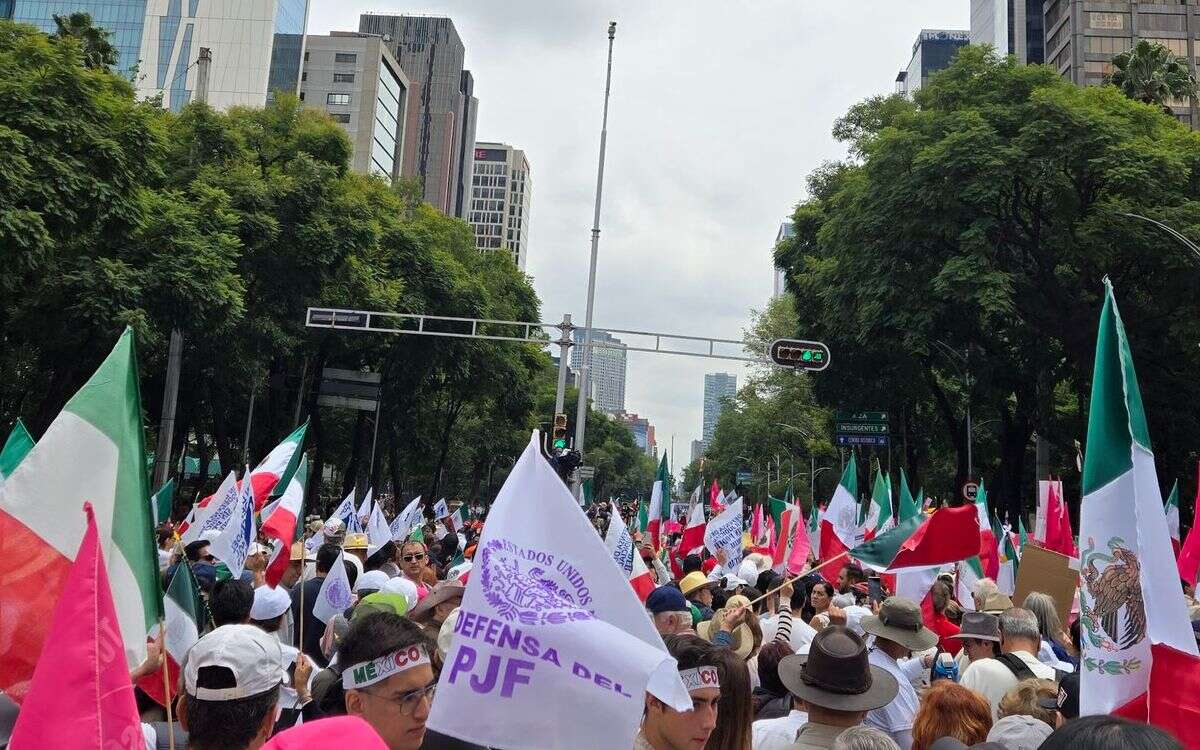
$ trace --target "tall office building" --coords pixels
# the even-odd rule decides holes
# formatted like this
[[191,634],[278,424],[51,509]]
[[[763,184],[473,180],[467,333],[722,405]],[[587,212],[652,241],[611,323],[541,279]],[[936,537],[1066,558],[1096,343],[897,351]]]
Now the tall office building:
[[1045,41],[1042,0],[971,0],[970,11],[970,43],[975,44],[990,44],[1001,54],[1014,55],[1020,64],[1039,64],[1045,61]]
[[635,443],[647,456],[654,457],[657,453],[654,428],[647,418],[641,417],[635,413],[619,413],[616,418],[628,427],[634,439]]
[[[778,298],[785,290],[785,275],[783,270],[774,264],[774,252],[772,252],[772,265],[774,269],[774,277],[773,296]],[[786,221],[780,224],[775,243],[775,248],[784,240],[795,236],[795,229],[792,221]]]
[[300,96],[306,107],[325,111],[347,131],[353,146],[352,170],[361,174],[376,174],[391,180],[400,176],[403,139],[409,97],[410,83],[383,39],[377,36],[352,32],[334,32],[327,36],[311,36],[307,38]]
[[[1045,7],[1046,60],[1064,77],[1079,85],[1100,85],[1111,71],[1113,56],[1132,48],[1135,41],[1144,40],[1166,46],[1196,73],[1196,58],[1200,56],[1200,7],[1192,3],[1155,4],[1130,2],[1092,2],[1084,0],[1047,0]],[[1188,100],[1168,101],[1175,118],[1196,128],[1200,123],[1195,120]]]
[[732,397],[736,394],[737,386],[737,379],[735,375],[726,373],[707,373],[704,378],[703,419],[702,442],[705,451],[711,443],[715,429],[721,413],[725,407],[724,399]]
[[529,214],[531,199],[531,184],[530,167],[523,151],[505,144],[480,142],[475,144],[473,157],[474,173],[472,177],[470,210],[466,217],[475,234],[476,247],[482,252],[503,250],[509,253],[517,266],[524,271],[528,252]]
[[144,20],[147,8],[147,0],[81,0],[73,2],[61,0],[0,0],[0,18],[9,18],[15,21],[34,25],[46,33],[52,33],[57,29],[52,15],[68,15],[74,12],[86,12],[90,14],[95,25],[112,33],[110,41],[119,53],[118,70],[125,76],[131,76],[141,56]]
[[969,43],[971,32],[963,30],[942,30],[922,29],[912,47],[912,56],[906,70],[901,71],[896,80],[897,85],[896,94],[910,95],[927,83],[930,75],[948,67],[959,49]]
[[[593,330],[592,343],[599,342],[610,344],[609,346],[593,346],[589,379],[589,396],[593,402],[594,408],[607,413],[623,412],[625,403],[626,367],[626,354],[625,345],[618,339],[605,331]],[[578,329],[573,332],[574,345],[571,349],[570,367],[578,373],[583,363],[583,354],[584,332]]]
[[144,26],[140,42],[140,67],[136,84],[138,95],[145,99],[161,94],[164,107],[177,111],[192,100],[195,89],[200,48],[211,49],[212,59],[209,75],[209,104],[218,109],[239,105],[254,107],[264,106],[275,91],[297,93],[299,87],[309,0],[239,0],[235,2],[218,2],[211,0],[146,0]]
[[402,175],[420,178],[424,200],[450,216],[464,217],[470,200],[461,192],[471,181],[478,102],[473,95],[473,79],[464,68],[465,48],[450,18],[414,16],[371,15],[360,16],[359,32],[380,35],[390,40],[391,50],[411,82],[413,90],[403,152]]

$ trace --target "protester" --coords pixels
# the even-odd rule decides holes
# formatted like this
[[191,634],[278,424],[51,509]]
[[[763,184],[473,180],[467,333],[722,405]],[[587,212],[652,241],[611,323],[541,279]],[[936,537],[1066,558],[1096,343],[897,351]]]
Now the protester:
[[713,588],[717,586],[717,581],[709,581],[702,572],[692,572],[684,576],[679,583],[680,590],[688,601],[695,607],[698,612],[697,623],[711,619],[714,613],[712,606],[713,602]]
[[985,611],[985,604],[991,597],[1000,594],[998,586],[992,578],[985,577],[977,580],[971,585],[971,596],[975,611]]
[[885,600],[880,607],[879,614],[862,618],[862,626],[865,632],[876,637],[870,652],[870,663],[888,672],[898,683],[898,695],[888,704],[873,710],[867,715],[865,723],[888,733],[902,750],[907,750],[912,744],[912,730],[919,704],[916,692],[909,677],[897,661],[909,657],[912,651],[923,651],[937,645],[938,636],[924,625],[921,607],[911,600],[895,595]]
[[813,586],[810,591],[809,604],[812,609],[813,614],[807,618],[808,624],[815,630],[819,631],[830,624],[829,611],[834,593],[832,585],[824,581],[820,581]]
[[752,701],[755,721],[780,718],[788,715],[792,709],[792,697],[779,678],[778,667],[781,660],[795,652],[787,642],[778,639],[763,646],[757,657],[757,668],[759,685],[752,690]]
[[366,597],[381,590],[390,579],[383,571],[377,569],[366,571],[354,581],[354,591],[361,599]]
[[425,543],[409,539],[400,546],[399,557],[402,577],[412,582],[416,587],[418,600],[422,599],[429,594],[429,588],[424,582],[427,557],[427,549]]
[[1048,736],[1040,746],[1041,750],[1183,750],[1183,746],[1174,738],[1163,730],[1145,723],[1135,722],[1112,715],[1094,715],[1067,722]]
[[188,750],[254,750],[264,744],[272,732],[280,686],[284,679],[279,642],[274,637],[258,628],[248,625],[232,624],[219,627],[198,640],[188,652],[183,670],[184,699],[178,703],[179,720],[188,733]]
[[896,743],[885,733],[872,727],[860,726],[847,729],[840,734],[832,745],[832,750],[898,750]]
[[184,549],[186,560],[190,563],[204,562],[212,564],[216,561],[210,550],[210,542],[206,539],[200,539],[189,543]]
[[277,633],[282,629],[290,606],[290,596],[281,588],[272,588],[265,585],[253,590],[252,599],[252,605],[249,612],[249,623],[269,633]]
[[973,611],[964,613],[959,633],[949,636],[950,639],[959,641],[962,645],[956,661],[960,677],[970,663],[981,659],[990,658],[999,654],[1000,633],[999,628],[999,619],[996,615]]
[[408,616],[412,620],[421,625],[427,637],[432,641],[436,642],[443,623],[452,611],[458,608],[461,604],[465,587],[456,581],[444,581],[437,584],[426,598],[421,600]]
[[1020,714],[1016,714],[997,719],[987,736],[987,741],[1001,745],[1007,750],[1037,750],[1054,730],[1044,722],[1032,716]]
[[1038,622],[1041,639],[1038,655],[1042,662],[1062,671],[1074,671],[1075,659],[1066,647],[1070,642],[1070,637],[1064,632],[1054,599],[1046,594],[1038,592],[1029,592],[1021,606],[1034,614]]
[[[715,728],[705,744],[705,750],[751,750],[753,712],[751,678],[744,659],[727,648],[717,648],[714,655],[720,682],[720,698],[718,704],[718,720]],[[751,612],[750,619],[754,619]]]
[[981,610],[998,616],[1005,611],[1014,607],[1012,600],[1007,595],[1000,593],[990,594],[984,601]]
[[936,740],[945,737],[952,737],[968,746],[985,741],[993,723],[990,708],[982,696],[951,681],[942,680],[933,684],[921,695],[919,707],[912,726],[912,750],[928,750]]
[[943,581],[939,580],[932,585],[930,592],[933,610],[933,614],[928,624],[929,628],[938,636],[938,646],[940,650],[947,652],[954,656],[958,654],[961,648],[961,642],[952,639],[959,633],[960,628],[948,618],[946,613],[948,606],[952,604],[952,588]]
[[304,566],[315,559],[306,553],[303,541],[296,541],[291,546],[289,563],[277,586],[289,591],[299,579]]
[[867,582],[867,577],[862,568],[857,565],[852,563],[848,563],[839,570],[837,591],[841,594],[852,593],[854,586],[858,584]]
[[786,657],[779,664],[780,679],[794,696],[796,709],[806,714],[806,722],[789,735],[783,732],[763,737],[761,743],[756,740],[755,750],[783,750],[788,749],[811,750],[832,748],[834,742],[846,729],[861,725],[868,712],[887,705],[897,696],[898,682],[888,671],[870,663],[867,649],[861,638],[847,628],[834,625],[821,631],[814,637],[808,654],[798,654]]
[[745,662],[757,653],[762,641],[762,632],[758,620],[749,606],[750,600],[743,595],[736,595],[729,598],[724,607],[714,612],[713,619],[699,623],[696,631],[699,636],[719,646],[726,646]]
[[249,622],[255,596],[254,590],[250,584],[239,579],[228,579],[216,582],[210,595],[208,605],[213,622],[216,627],[229,624],[245,624]]
[[[347,558],[352,557],[358,560],[360,564],[365,564],[367,559],[368,543],[368,539],[366,534],[361,532],[355,532],[346,534],[344,550],[350,554]],[[365,567],[359,570],[359,574],[365,571]]]
[[1028,609],[1010,608],[999,617],[1001,639],[999,656],[973,661],[963,673],[960,681],[963,686],[980,693],[987,699],[992,710],[994,718],[998,718],[998,708],[1001,698],[1022,680],[1034,678],[1053,679],[1055,675],[1054,669],[1040,662],[1036,655],[1042,641],[1036,617]]
[[633,744],[634,750],[700,750],[705,747],[718,722],[721,693],[719,659],[713,646],[696,635],[666,635],[664,642],[670,655],[675,658],[683,681],[692,697],[694,707],[689,711],[679,712],[648,693],[645,698],[645,712],[641,728]]
[[662,635],[679,634],[693,632],[693,624],[692,613],[682,592],[673,586],[660,586],[647,596],[645,605],[657,631]]
[[[321,651],[321,640],[326,624],[313,614],[313,609],[325,578],[342,553],[340,546],[327,542],[317,549],[315,574],[313,578],[303,581],[291,590],[292,607],[292,623],[303,623],[303,643],[300,642],[301,632],[298,624],[293,643],[303,652],[311,657],[321,667],[328,665],[328,659]],[[302,600],[304,609],[302,614],[300,607]]]
[[1021,715],[1030,716],[1043,722],[1052,729],[1057,728],[1061,722],[1061,716],[1058,705],[1058,688],[1053,682],[1046,680],[1031,679],[1021,681],[1003,696],[998,705],[997,715],[1001,719],[1008,716]]

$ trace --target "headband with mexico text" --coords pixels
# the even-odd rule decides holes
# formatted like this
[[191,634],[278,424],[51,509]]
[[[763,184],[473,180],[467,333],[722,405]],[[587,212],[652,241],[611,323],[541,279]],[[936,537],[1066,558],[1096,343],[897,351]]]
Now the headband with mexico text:
[[703,666],[699,667],[680,671],[680,676],[686,688],[689,692],[700,689],[720,687],[717,668],[711,666]]
[[377,683],[393,675],[430,663],[429,655],[423,646],[414,644],[374,660],[353,665],[342,672],[342,683],[344,689],[360,689]]

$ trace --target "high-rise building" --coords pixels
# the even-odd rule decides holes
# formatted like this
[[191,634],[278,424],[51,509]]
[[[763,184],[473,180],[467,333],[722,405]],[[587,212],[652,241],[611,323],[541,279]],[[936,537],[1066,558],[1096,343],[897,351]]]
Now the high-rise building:
[[300,95],[307,107],[325,111],[347,131],[353,146],[352,171],[362,174],[377,174],[391,180],[399,177],[410,86],[409,81],[381,37],[353,32],[334,32],[327,36],[307,36]]
[[468,208],[469,199],[460,192],[470,182],[478,103],[473,94],[473,78],[464,68],[465,48],[451,20],[442,17],[380,15],[365,14],[360,17],[359,31],[383,36],[392,46],[391,50],[411,82],[413,91],[403,153],[402,175],[417,177],[422,183],[424,200],[448,215],[463,217]]
[[[772,263],[774,270],[774,281],[773,296],[778,297],[785,291],[785,274],[783,269],[774,264],[774,253],[772,253]],[[795,236],[795,231],[794,224],[790,221],[786,221],[780,224],[775,243],[775,248],[784,240]]]
[[629,428],[636,444],[647,456],[654,457],[657,453],[657,447],[655,441],[654,428],[647,418],[641,417],[635,413],[621,413],[615,416]]
[[147,10],[147,0],[77,0],[73,2],[61,0],[0,0],[0,18],[8,18],[18,22],[32,24],[48,34],[57,30],[53,15],[68,15],[74,12],[88,12],[95,26],[105,29],[112,34],[110,41],[119,53],[117,68],[123,76],[131,76],[139,61],[141,54],[144,21]]
[[897,94],[910,95],[927,83],[930,75],[948,67],[959,49],[969,43],[971,32],[963,30],[940,30],[922,29],[912,47],[912,56],[904,75],[897,77]]
[[692,463],[703,457],[706,448],[704,442],[701,440],[692,440],[690,446],[690,456]]
[[474,230],[476,246],[480,251],[508,251],[517,267],[525,269],[528,250],[529,216],[531,197],[531,182],[530,167],[523,151],[505,144],[480,142],[475,144],[473,155],[474,174],[472,178],[470,210],[466,217]]
[[971,0],[970,11],[970,43],[975,44],[990,44],[1001,54],[1014,55],[1020,64],[1039,64],[1045,61],[1045,40],[1042,7],[1044,0]]
[[736,375],[725,373],[707,373],[704,378],[703,417],[702,443],[705,451],[710,444],[719,418],[726,405],[724,399],[732,397],[736,394],[737,386],[737,380]]
[[[1165,46],[1195,71],[1200,52],[1200,7],[1192,3],[1155,4],[1131,2],[1092,2],[1084,0],[1046,0],[1044,20],[1046,60],[1064,77],[1079,85],[1099,85],[1112,70],[1112,57],[1131,48],[1136,41],[1144,40]],[[1194,127],[1200,126],[1200,122],[1194,122],[1189,101],[1172,100],[1167,102],[1176,118]]]
[[[208,0],[145,0],[144,26],[140,41],[140,66],[136,83],[138,95],[145,98],[161,95],[163,106],[176,111],[192,100],[195,89],[200,48],[209,48],[213,54],[209,74],[208,103],[219,110],[237,105],[263,107],[274,92],[298,93],[309,0],[239,0],[235,2],[215,2]],[[133,3],[95,3],[111,5]]]
[[[593,330],[592,339],[594,344],[599,341],[607,346],[592,346],[591,371],[588,377],[589,383],[589,396],[595,409],[608,413],[624,412],[625,402],[626,368],[626,346],[618,339],[605,331]],[[577,329],[572,333],[575,345],[571,349],[570,367],[578,372],[583,364],[583,355],[584,331]]]

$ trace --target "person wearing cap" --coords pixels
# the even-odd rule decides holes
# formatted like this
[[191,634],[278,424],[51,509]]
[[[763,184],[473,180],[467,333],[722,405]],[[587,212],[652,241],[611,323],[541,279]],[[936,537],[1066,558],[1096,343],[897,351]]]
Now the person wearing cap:
[[673,586],[660,586],[649,594],[645,602],[645,606],[657,631],[662,635],[680,634],[693,632],[692,612],[682,592]]
[[697,622],[711,619],[714,612],[712,607],[713,599],[713,593],[712,589],[718,585],[719,581],[709,580],[704,573],[697,571],[684,576],[679,585],[681,591],[687,600],[694,605],[699,614]]
[[296,541],[291,546],[289,564],[282,576],[278,586],[286,590],[290,590],[300,578],[301,573],[305,564],[311,562],[315,562],[315,558],[308,554],[302,541]]
[[919,706],[919,699],[910,679],[898,660],[910,658],[912,651],[922,651],[934,647],[938,641],[938,635],[924,625],[921,608],[917,603],[903,597],[891,596],[880,605],[879,614],[863,617],[860,624],[865,632],[875,637],[870,653],[870,663],[885,670],[897,680],[898,688],[895,698],[886,705],[873,710],[868,714],[865,723],[888,733],[902,750],[906,750],[912,746],[912,729]]
[[1034,678],[1055,680],[1055,668],[1042,663],[1037,656],[1041,643],[1041,634],[1036,616],[1030,611],[1019,608],[1011,608],[1004,611],[999,617],[1001,653],[997,656],[972,662],[963,673],[959,683],[981,694],[988,700],[994,717],[998,718],[998,705],[1004,695],[1022,680]]
[[827,750],[846,729],[862,725],[868,712],[889,704],[897,695],[898,681],[889,671],[871,664],[866,646],[857,633],[839,625],[832,625],[815,634],[807,654],[796,654],[785,657],[779,662],[779,677],[793,697],[793,712],[787,717],[760,723],[779,722],[766,731],[755,727],[754,750]]
[[379,570],[370,570],[360,575],[355,581],[354,590],[360,599],[381,590],[386,583],[390,580],[386,573]]
[[645,698],[645,711],[641,728],[633,744],[634,750],[702,750],[716,726],[718,719],[718,706],[721,695],[719,674],[714,647],[695,634],[667,635],[664,642],[670,655],[676,659],[681,678],[693,701],[692,711],[678,711],[647,692]]
[[263,745],[272,733],[280,688],[285,678],[279,641],[271,635],[251,625],[233,624],[219,627],[199,639],[186,654],[183,669],[184,699],[178,703],[179,719],[188,736],[188,749],[195,750],[255,750]]
[[465,587],[456,580],[439,582],[425,598],[418,603],[408,616],[412,620],[420,624],[430,640],[436,642],[442,625],[450,613],[461,605]]

